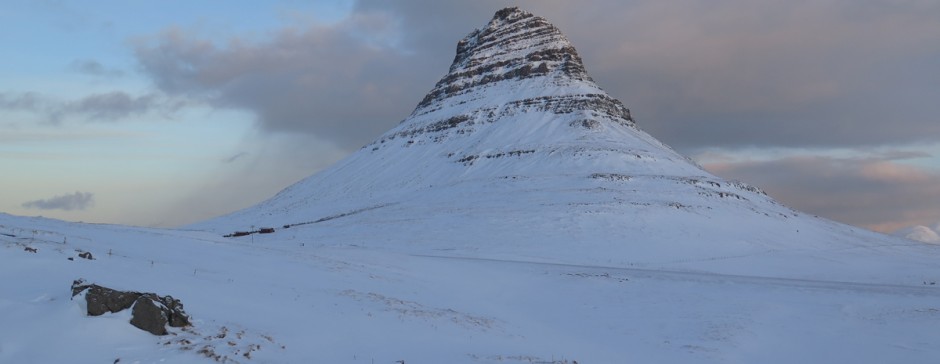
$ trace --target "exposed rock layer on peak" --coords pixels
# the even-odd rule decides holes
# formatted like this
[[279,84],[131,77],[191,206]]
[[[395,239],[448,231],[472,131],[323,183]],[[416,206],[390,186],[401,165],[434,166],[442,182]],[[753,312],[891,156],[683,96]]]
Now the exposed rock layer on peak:
[[437,101],[467,92],[472,88],[496,82],[549,76],[555,79],[567,79],[583,81],[591,81],[576,50],[558,29],[543,18],[531,14],[516,8],[507,8],[497,12],[487,26],[471,33],[458,43],[456,56],[447,75],[440,80],[418,105],[419,109],[428,106]]

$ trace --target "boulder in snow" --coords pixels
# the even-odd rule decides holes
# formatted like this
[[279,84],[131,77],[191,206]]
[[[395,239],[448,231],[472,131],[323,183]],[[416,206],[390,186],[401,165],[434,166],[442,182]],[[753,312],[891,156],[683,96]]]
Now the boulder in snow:
[[170,296],[160,296],[154,293],[143,293],[132,291],[121,291],[112,289],[94,284],[85,284],[84,280],[80,279],[73,282],[72,293],[73,297],[84,292],[87,306],[87,315],[92,316],[98,316],[108,312],[116,313],[129,308],[132,309],[132,317],[130,323],[136,327],[156,335],[167,335],[166,325],[168,324],[172,327],[183,327],[191,325],[189,317],[185,312],[180,301]]

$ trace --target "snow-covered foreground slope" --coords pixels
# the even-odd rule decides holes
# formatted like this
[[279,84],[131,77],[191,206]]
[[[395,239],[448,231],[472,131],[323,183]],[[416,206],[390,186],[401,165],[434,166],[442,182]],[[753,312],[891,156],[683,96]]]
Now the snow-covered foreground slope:
[[[458,44],[458,53],[450,70],[404,122],[334,167],[291,186],[263,204],[178,231],[76,223],[0,215],[0,363],[102,362],[383,363],[649,363],[936,362],[940,355],[940,341],[934,340],[940,317],[940,247],[882,235],[809,216],[782,206],[752,186],[715,177],[637,128],[628,109],[598,88],[587,74],[575,50],[553,25],[519,9],[506,9]],[[161,338],[129,326],[127,313],[87,317],[82,299],[71,300],[70,284],[79,278],[111,288],[171,295],[183,302],[195,325]],[[240,231],[259,233],[235,237],[222,237]],[[95,260],[77,257],[88,251]]]
[[[938,257],[927,245],[878,251],[888,260],[877,269],[883,279],[850,283],[810,279],[786,279],[634,267],[545,263],[507,254],[500,259],[438,251],[410,254],[351,245],[283,240],[276,234],[255,235],[253,239],[228,239],[206,233],[81,224],[0,215],[0,263],[3,286],[0,304],[0,363],[96,362],[213,362],[202,353],[214,353],[232,362],[321,363],[507,363],[559,362],[600,363],[641,362],[855,362],[860,363],[931,362],[940,357],[940,343],[935,338],[940,319],[940,287],[896,273],[909,270],[906,253]],[[81,300],[70,300],[70,283],[80,277],[114,288],[157,292],[181,299],[194,320],[194,327],[161,338],[129,326],[126,314],[86,317]],[[858,253],[842,258],[836,253],[819,257],[830,260],[833,273]],[[918,264],[923,279],[940,278],[940,269]],[[94,261],[77,258],[78,251],[93,253]]]

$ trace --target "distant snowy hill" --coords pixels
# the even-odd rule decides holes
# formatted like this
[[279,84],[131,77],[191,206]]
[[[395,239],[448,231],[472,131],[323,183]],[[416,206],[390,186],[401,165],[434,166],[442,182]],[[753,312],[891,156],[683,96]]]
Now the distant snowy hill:
[[930,227],[917,225],[901,229],[894,232],[893,235],[921,242],[928,243],[940,244],[940,222]]
[[[0,362],[5,363],[551,363],[791,363],[795,362],[926,363],[940,359],[940,341],[934,339],[940,323],[940,246],[874,233],[807,215],[777,203],[755,187],[715,177],[638,128],[628,109],[593,83],[572,44],[546,19],[509,7],[460,42],[451,68],[403,122],[333,167],[301,181],[256,206],[179,230],[73,223],[0,214]],[[70,286],[78,278],[110,288],[171,295],[182,302],[194,325],[157,337],[130,325],[128,311],[87,317],[85,296],[72,297]]]

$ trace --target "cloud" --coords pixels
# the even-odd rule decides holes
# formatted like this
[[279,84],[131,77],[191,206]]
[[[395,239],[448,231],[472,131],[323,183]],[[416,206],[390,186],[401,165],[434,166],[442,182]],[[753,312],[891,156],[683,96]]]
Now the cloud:
[[59,117],[64,114],[71,114],[80,116],[89,121],[115,121],[152,112],[157,112],[169,116],[192,103],[184,100],[169,98],[156,93],[149,93],[137,96],[120,91],[92,94],[76,100],[68,102],[55,111],[55,115]]
[[[504,1],[489,0],[466,2],[449,2],[418,0],[409,0],[392,2],[369,0],[361,0],[356,2],[353,13],[378,13],[398,19],[402,47],[425,56],[430,55],[436,58],[441,64],[439,77],[443,75],[454,56],[457,42],[476,28],[484,26],[496,11],[509,5]],[[538,10],[546,7],[544,3],[536,2],[522,8],[543,16]],[[430,89],[434,84],[425,86]]]
[[22,204],[23,208],[46,210],[64,210],[68,211],[77,210],[86,210],[94,205],[94,194],[87,192],[79,192],[77,191],[73,194],[58,195],[51,198],[29,201]]
[[702,164],[706,169],[723,177],[741,180],[760,187],[773,197],[797,209],[830,218],[842,222],[885,232],[893,231],[902,227],[940,220],[940,173],[917,168],[893,159],[894,155],[865,158],[842,158],[815,156],[795,156],[766,161],[719,161]]
[[169,227],[176,227],[219,216],[221,214],[243,209],[266,200],[284,188],[318,171],[328,167],[346,156],[347,152],[341,150],[327,141],[318,140],[310,135],[277,133],[253,136],[244,140],[238,148],[246,152],[236,154],[234,163],[222,163],[207,166],[204,176],[195,187],[183,190],[184,194],[178,198],[169,200],[167,205],[160,214],[160,220],[147,222],[151,225]]
[[125,118],[132,115],[139,115],[149,110],[155,106],[156,97],[152,94],[135,97],[124,92],[108,92],[110,93],[93,94],[72,102],[67,103],[59,112],[66,113],[75,113],[84,115],[90,120],[115,120]]
[[33,92],[17,93],[0,93],[0,110],[17,111],[23,111],[36,114],[49,123],[56,124],[68,119],[78,118],[88,122],[119,121],[150,113],[159,113],[170,119],[177,112],[183,108],[195,104],[193,100],[181,98],[168,97],[160,93],[148,93],[140,95],[135,95],[122,91],[109,92],[89,94],[73,100],[62,100],[38,93]]
[[223,158],[222,163],[228,164],[244,158],[244,157],[248,156],[248,152],[240,152],[224,159]]
[[30,92],[24,93],[0,93],[0,109],[14,111],[35,111],[43,107],[46,101],[43,97],[36,93]]
[[124,75],[124,72],[118,69],[110,68],[94,60],[82,59],[84,60],[74,60],[69,66],[69,70],[83,74],[102,77],[120,77]]
[[262,130],[271,132],[304,133],[331,140],[348,150],[357,148],[393,126],[410,112],[420,99],[419,95],[431,87],[438,74],[427,73],[427,65],[435,63],[406,53],[388,44],[396,29],[395,22],[380,14],[355,14],[342,23],[330,26],[291,27],[279,30],[264,41],[250,42],[233,37],[225,46],[199,39],[179,29],[170,29],[149,39],[138,41],[135,53],[143,71],[152,78],[157,87],[167,94],[198,99],[216,107],[244,110],[254,113]]
[[933,243],[940,244],[940,228],[940,223],[934,226],[938,228],[933,228],[921,225],[917,225],[897,230],[891,234],[903,237],[909,239],[926,243]]
[[930,100],[940,94],[940,78],[928,65],[940,62],[940,51],[930,45],[940,43],[940,29],[935,23],[940,14],[940,3],[921,2],[887,3],[866,1],[770,2],[685,0],[671,1],[608,2],[578,9],[559,3],[545,11],[567,33],[581,53],[590,72],[599,83],[631,107],[641,126],[666,142],[685,150],[711,146],[752,146],[819,147],[899,144],[938,139],[940,106]]

